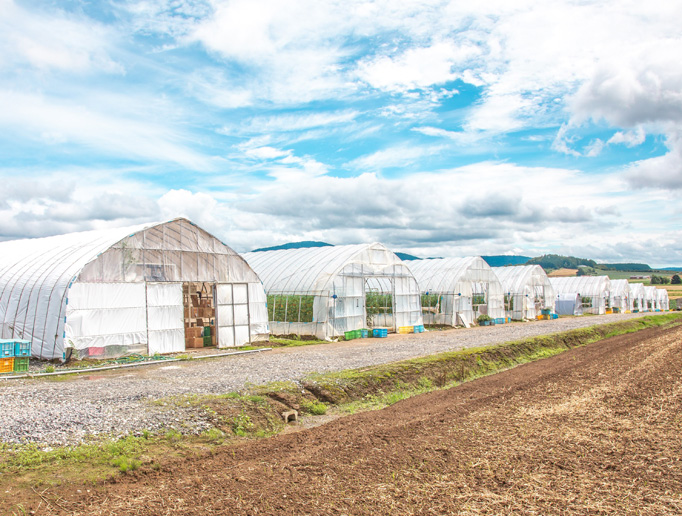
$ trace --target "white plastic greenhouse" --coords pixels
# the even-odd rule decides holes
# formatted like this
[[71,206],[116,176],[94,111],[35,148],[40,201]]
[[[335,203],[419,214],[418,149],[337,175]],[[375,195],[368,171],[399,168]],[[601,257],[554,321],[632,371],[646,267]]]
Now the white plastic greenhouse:
[[656,289],[656,311],[665,311],[669,310],[669,297],[666,289]]
[[520,266],[497,267],[493,269],[502,284],[505,300],[506,315],[514,320],[533,319],[540,314],[542,309],[554,310],[555,298],[554,290],[544,269],[538,265],[524,265]]
[[646,307],[645,311],[655,311],[656,309],[657,292],[657,288],[653,286],[644,286],[644,306]]
[[583,313],[590,313],[600,315],[605,313],[610,301],[609,293],[610,289],[610,281],[607,275],[601,276],[583,276],[563,277],[549,278],[557,294],[578,294],[581,298]]
[[429,259],[409,261],[409,266],[418,282],[422,295],[422,307],[425,324],[440,324],[452,326],[470,326],[479,315],[487,315],[495,320],[505,318],[504,307],[504,298],[502,285],[490,266],[481,257],[466,257],[464,258]]
[[118,229],[98,230],[43,238],[0,242],[0,338],[30,340],[32,344],[32,355],[46,359],[64,359],[70,356],[115,357],[130,353],[165,353],[182,351],[189,347],[203,347],[206,340],[221,347],[239,346],[251,341],[267,339],[268,325],[264,290],[256,274],[240,256],[213,236],[185,219]]
[[610,305],[614,312],[626,313],[631,311],[634,309],[633,304],[634,299],[631,293],[630,283],[625,279],[612,279],[610,282],[611,286],[610,291]]
[[634,282],[629,284],[630,288],[632,308],[632,312],[644,312],[648,311],[647,306],[645,302],[645,298],[646,294],[644,285],[638,282]]
[[262,279],[268,298],[268,311],[271,333],[278,335],[313,335],[323,339],[342,335],[347,331],[365,328],[385,328],[396,330],[400,327],[422,325],[419,290],[412,273],[396,255],[380,243],[277,250],[246,253],[244,257]]

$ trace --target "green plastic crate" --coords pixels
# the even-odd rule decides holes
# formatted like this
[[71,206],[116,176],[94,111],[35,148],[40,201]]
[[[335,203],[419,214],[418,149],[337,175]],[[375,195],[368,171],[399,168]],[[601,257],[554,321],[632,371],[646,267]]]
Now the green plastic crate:
[[212,346],[212,337],[209,335],[203,337],[203,343],[204,347],[208,347]]
[[355,335],[354,331],[346,331],[345,333],[344,331],[344,336],[345,340],[351,340],[357,337],[353,336]]
[[15,357],[14,361],[13,372],[27,372],[29,369],[29,357]]
[[210,337],[211,335],[211,327],[209,326],[205,326],[203,336],[206,337],[206,336]]

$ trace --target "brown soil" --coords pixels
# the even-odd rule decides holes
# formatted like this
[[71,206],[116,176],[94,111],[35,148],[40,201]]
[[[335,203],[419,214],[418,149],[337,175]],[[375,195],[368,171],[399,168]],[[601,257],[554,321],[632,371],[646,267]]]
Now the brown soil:
[[682,515],[682,379],[682,328],[648,330],[613,338],[445,390],[402,401],[386,409],[336,419],[325,425],[261,440],[220,447],[193,462],[169,462],[159,471],[142,471],[96,486],[65,486],[44,492],[23,506],[37,514],[175,515],[182,514],[354,514],[440,514]]

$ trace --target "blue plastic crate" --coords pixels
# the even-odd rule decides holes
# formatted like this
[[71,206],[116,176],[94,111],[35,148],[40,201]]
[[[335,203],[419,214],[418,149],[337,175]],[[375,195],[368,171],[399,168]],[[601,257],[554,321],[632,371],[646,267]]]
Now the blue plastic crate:
[[425,330],[423,325],[415,325],[414,328],[414,332],[417,333],[423,333]]
[[551,313],[551,318],[554,319],[558,319],[558,314],[554,313],[552,315]]
[[0,358],[5,358],[14,357],[15,349],[15,340],[5,339],[0,339]]
[[505,318],[495,318],[494,320],[495,324],[504,324],[505,322]]
[[386,338],[388,333],[388,330],[384,328],[376,328],[378,329],[373,329],[372,333],[373,337],[378,338]]
[[14,344],[14,356],[19,357],[31,357],[31,341],[25,340],[17,340]]
[[361,338],[367,338],[369,333],[369,330],[367,329],[361,329]]

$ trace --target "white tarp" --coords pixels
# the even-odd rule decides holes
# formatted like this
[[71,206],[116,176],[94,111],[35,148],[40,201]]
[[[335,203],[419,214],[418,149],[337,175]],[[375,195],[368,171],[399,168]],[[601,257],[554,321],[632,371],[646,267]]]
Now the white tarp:
[[561,277],[551,277],[550,280],[557,294],[579,294],[583,302],[583,312],[599,315],[604,314],[608,303],[610,300],[610,280],[607,276],[603,275],[601,276],[583,276]]
[[582,315],[583,311],[581,301],[581,297],[576,293],[571,294],[569,293],[561,293],[557,295],[555,306],[555,312],[560,315]]

